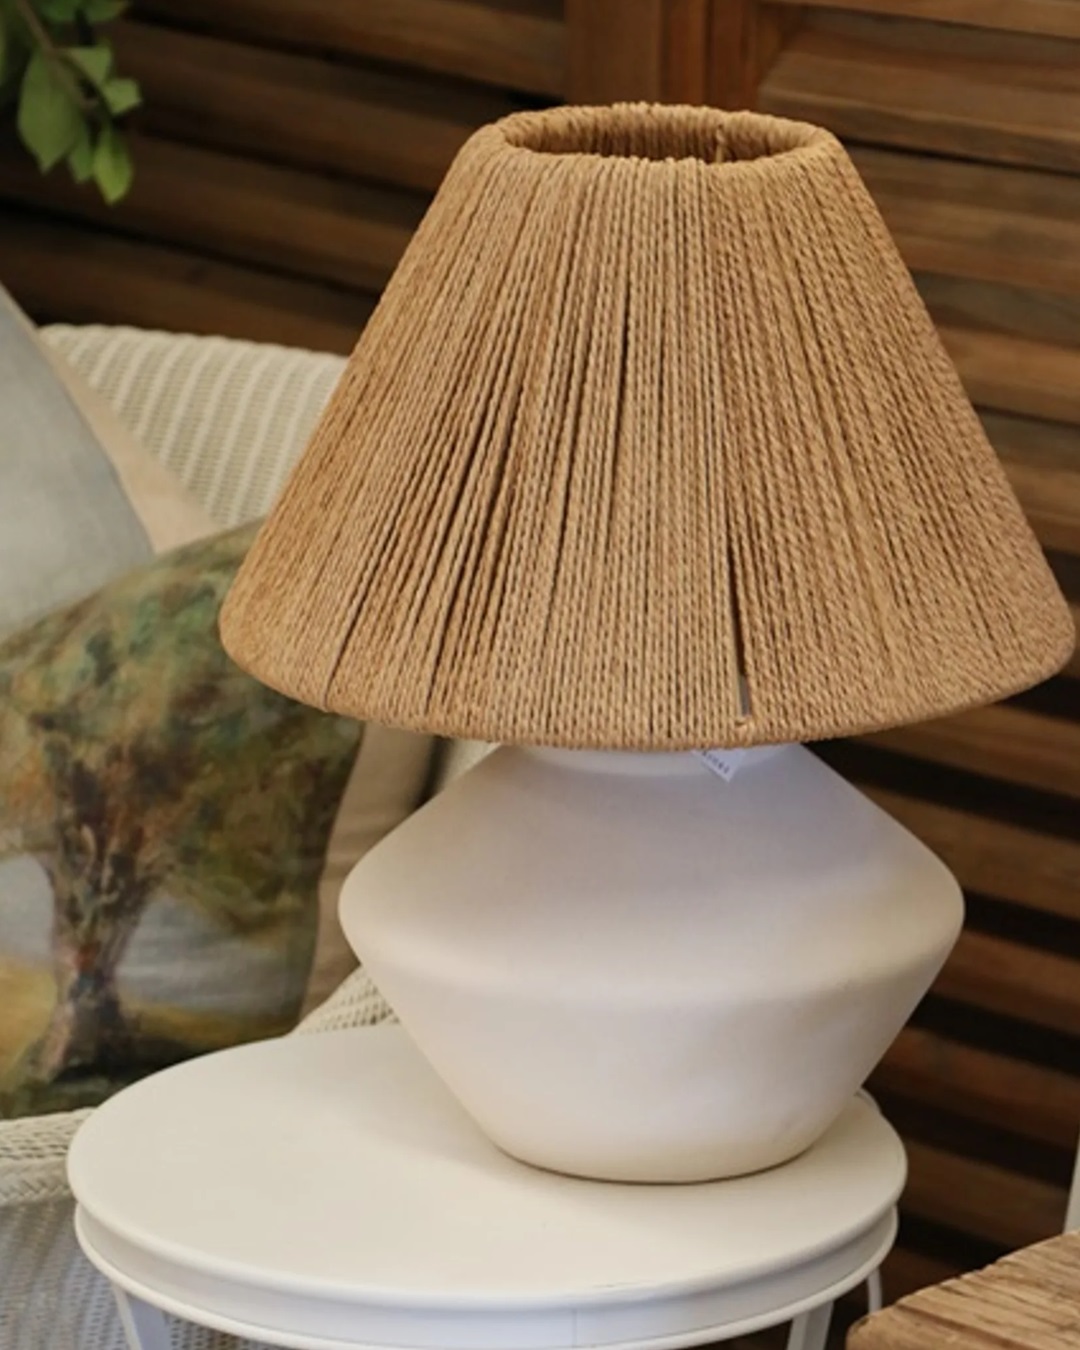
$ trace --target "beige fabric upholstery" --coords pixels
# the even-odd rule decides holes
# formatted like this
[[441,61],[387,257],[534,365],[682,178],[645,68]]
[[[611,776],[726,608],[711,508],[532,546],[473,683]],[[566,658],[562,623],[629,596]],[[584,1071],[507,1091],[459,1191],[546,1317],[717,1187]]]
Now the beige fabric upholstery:
[[128,328],[52,326],[42,330],[47,342],[58,350],[107,401],[139,441],[179,476],[217,523],[229,527],[265,514],[305,442],[345,363],[340,357],[230,339],[149,332]]

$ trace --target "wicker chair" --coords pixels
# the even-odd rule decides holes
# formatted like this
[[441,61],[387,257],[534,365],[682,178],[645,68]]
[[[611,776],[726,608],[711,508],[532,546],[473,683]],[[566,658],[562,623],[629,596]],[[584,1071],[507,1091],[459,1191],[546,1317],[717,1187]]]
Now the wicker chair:
[[[141,441],[182,478],[222,528],[264,515],[344,365],[339,357],[209,337],[194,337],[111,328],[54,326],[43,335],[104,396]],[[65,1157],[72,1136],[88,1111],[0,1122],[0,1350],[123,1350],[125,1341],[109,1287],[78,1251],[72,1225],[74,1204],[66,1183]],[[360,971],[297,1029],[306,1033],[388,1020],[391,1010]],[[173,1345],[190,1350],[224,1350],[242,1345],[233,1338],[178,1322],[173,1329]]]

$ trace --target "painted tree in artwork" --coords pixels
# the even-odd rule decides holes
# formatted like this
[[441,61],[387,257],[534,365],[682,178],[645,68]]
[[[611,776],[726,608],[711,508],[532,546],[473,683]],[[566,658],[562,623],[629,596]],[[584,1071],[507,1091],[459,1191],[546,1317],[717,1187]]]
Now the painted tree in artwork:
[[329,834],[360,735],[357,724],[313,711],[266,689],[231,664],[216,636],[216,618],[221,600],[252,536],[249,528],[180,550],[0,646],[0,853],[35,855],[50,879],[54,900],[52,939],[56,1002],[48,1027],[28,1066],[31,1077],[47,1083],[70,1069],[101,1065],[130,1055],[134,1028],[117,991],[117,970],[149,902],[158,891],[202,907],[231,931],[263,930],[281,923],[294,934],[292,960],[305,964],[313,941],[316,889]]

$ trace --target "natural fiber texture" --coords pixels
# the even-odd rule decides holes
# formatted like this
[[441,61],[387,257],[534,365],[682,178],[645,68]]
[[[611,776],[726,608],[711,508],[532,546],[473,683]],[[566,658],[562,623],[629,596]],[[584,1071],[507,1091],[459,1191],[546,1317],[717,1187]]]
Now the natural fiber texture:
[[1012,1253],[984,1269],[921,1290],[856,1325],[849,1334],[847,1350],[1074,1350],[1080,1342],[1080,1232],[1070,1232]]
[[637,105],[516,115],[476,133],[462,150],[366,330],[298,469],[246,562],[223,613],[223,636],[235,659],[269,684],[308,703],[394,724],[489,740],[589,747],[679,748],[813,739],[918,720],[1007,695],[1053,673],[1075,640],[1068,612],[880,217],[842,146],[824,130],[752,114]]

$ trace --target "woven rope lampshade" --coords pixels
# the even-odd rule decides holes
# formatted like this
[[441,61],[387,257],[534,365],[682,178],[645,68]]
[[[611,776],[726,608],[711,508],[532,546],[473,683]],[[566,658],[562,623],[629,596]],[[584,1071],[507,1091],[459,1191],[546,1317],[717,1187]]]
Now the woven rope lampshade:
[[882,220],[842,146],[825,130],[757,115],[678,107],[624,106],[515,115],[476,133],[462,150],[364,334],[302,461],[243,569],[222,616],[225,642],[238,661],[271,685],[307,703],[398,725],[491,740],[582,747],[668,748],[806,740],[914,721],[1003,696],[1045,678],[1064,661],[1074,638],[1068,612]]
[[825,130],[750,114],[677,107],[625,106],[516,115],[476,133],[462,150],[363,336],[307,450],[240,572],[221,617],[226,646],[253,674],[302,701],[390,724],[504,743],[361,859],[342,891],[341,918],[350,941],[431,1063],[490,1138],[517,1158],[593,1179],[699,1181],[779,1165],[811,1146],[837,1117],[928,987],[958,934],[963,909],[957,882],[920,842],[797,742],[913,721],[994,699],[1044,678],[1066,659],[1074,638],[1068,610],[876,209],[841,145]]

